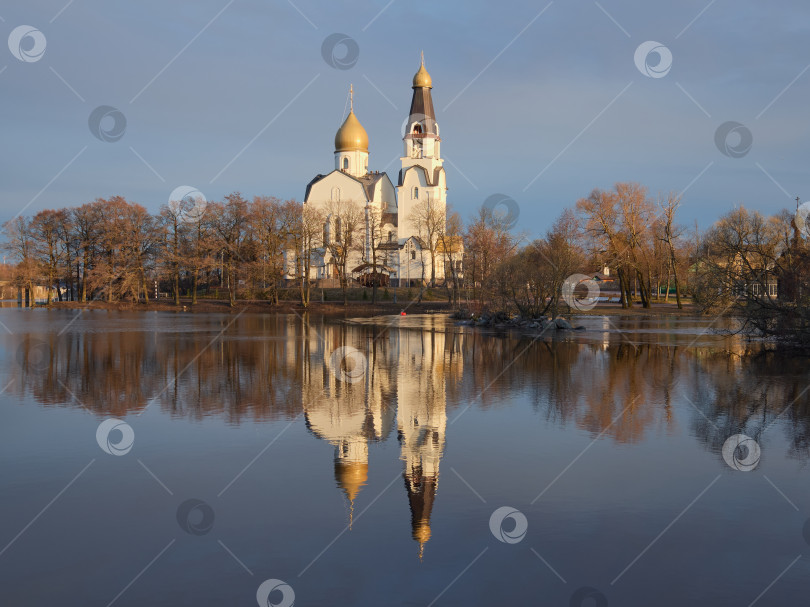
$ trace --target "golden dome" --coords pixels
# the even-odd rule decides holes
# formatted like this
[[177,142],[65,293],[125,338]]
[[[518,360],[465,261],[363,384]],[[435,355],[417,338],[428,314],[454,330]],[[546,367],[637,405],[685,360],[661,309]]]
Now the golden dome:
[[425,67],[423,62],[420,67],[418,71],[415,75],[413,79],[413,84],[412,88],[432,88],[432,79]]
[[335,151],[358,151],[368,152],[369,139],[366,131],[357,118],[352,109],[343,124],[338,130],[335,136]]
[[335,474],[338,485],[344,490],[349,500],[353,502],[362,487],[366,484],[368,477],[368,464],[360,462],[347,462],[335,461]]

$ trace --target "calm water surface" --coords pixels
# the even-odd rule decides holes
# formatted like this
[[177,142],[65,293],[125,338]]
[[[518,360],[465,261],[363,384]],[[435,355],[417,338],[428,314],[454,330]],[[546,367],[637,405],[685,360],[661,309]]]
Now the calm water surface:
[[[0,314],[0,456],[0,605],[122,606],[257,605],[257,589],[268,578],[288,584],[266,595],[264,605],[325,605],[804,605],[810,585],[810,407],[807,359],[765,353],[736,337],[716,336],[711,319],[584,318],[588,330],[556,341],[458,328],[438,315],[341,320],[316,317],[1,309]],[[740,434],[750,437],[742,446],[722,452],[727,438]]]

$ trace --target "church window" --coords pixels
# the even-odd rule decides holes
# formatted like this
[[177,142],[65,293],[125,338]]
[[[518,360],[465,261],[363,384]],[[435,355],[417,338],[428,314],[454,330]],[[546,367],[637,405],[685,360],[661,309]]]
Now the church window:
[[390,231],[388,233],[388,242],[392,242],[393,238],[393,233],[394,232]]
[[341,231],[342,223],[340,218],[337,218],[335,224],[335,234],[337,242],[341,242]]
[[413,189],[413,193],[412,198],[414,199],[418,199],[419,197],[419,189],[418,187],[414,187]]
[[415,260],[416,256],[416,254],[415,250],[412,250],[411,253],[411,259],[414,260]]
[[349,161],[348,157],[344,157],[343,160],[343,168],[344,170],[348,170],[349,168]]
[[339,201],[340,199],[340,188],[334,187],[331,192],[331,197],[332,201]]
[[422,132],[422,128],[420,124],[415,124],[413,127],[412,132],[415,134],[421,134]]

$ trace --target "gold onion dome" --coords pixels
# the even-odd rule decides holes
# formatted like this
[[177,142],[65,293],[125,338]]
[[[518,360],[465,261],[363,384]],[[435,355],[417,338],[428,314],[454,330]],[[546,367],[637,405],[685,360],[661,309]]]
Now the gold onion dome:
[[423,61],[418,71],[415,75],[413,79],[413,84],[412,88],[432,88],[432,79],[430,75],[427,71],[424,65]]
[[335,150],[339,152],[342,151],[358,151],[368,152],[368,148],[369,142],[367,133],[353,112],[353,90],[349,93],[352,97],[352,104],[349,114],[344,122],[337,132],[335,138]]

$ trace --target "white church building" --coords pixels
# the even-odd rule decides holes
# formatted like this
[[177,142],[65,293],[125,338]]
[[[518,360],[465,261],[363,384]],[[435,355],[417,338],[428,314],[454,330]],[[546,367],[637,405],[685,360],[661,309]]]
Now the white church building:
[[[352,89],[349,114],[335,135],[334,171],[316,176],[306,187],[304,207],[316,211],[323,222],[323,230],[313,247],[309,277],[325,287],[338,278],[344,265],[347,277],[367,285],[371,279],[379,284],[398,286],[426,284],[433,278],[438,285],[461,273],[462,244],[459,237],[451,238],[445,234],[447,183],[441,152],[441,139],[431,94],[432,80],[425,67],[424,59],[412,82],[413,95],[409,115],[403,135],[403,154],[396,187],[385,172],[369,171],[369,137],[354,112]],[[456,272],[449,271],[451,262]]]

